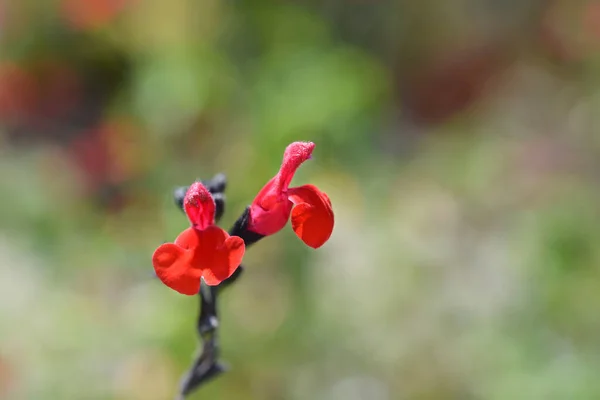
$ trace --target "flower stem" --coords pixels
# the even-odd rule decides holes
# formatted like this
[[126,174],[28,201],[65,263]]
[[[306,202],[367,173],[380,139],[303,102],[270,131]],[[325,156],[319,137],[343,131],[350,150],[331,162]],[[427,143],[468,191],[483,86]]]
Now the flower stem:
[[[181,400],[205,383],[226,371],[227,367],[219,361],[220,349],[218,343],[218,329],[219,323],[217,305],[217,296],[220,291],[235,282],[244,271],[244,267],[240,265],[230,277],[217,286],[209,286],[202,282],[199,294],[200,301],[199,314],[196,327],[202,347],[201,351],[197,355],[189,371],[182,379],[180,386],[180,393],[176,399]],[[216,210],[216,223],[220,220],[225,208],[225,199],[224,192],[226,185],[226,177],[220,173],[207,182],[202,181],[203,185],[207,188],[215,200]],[[246,248],[261,240],[264,236],[248,230],[249,212],[251,208],[247,207],[228,232],[233,236],[239,236],[244,240]],[[179,187],[174,192],[175,202],[179,208],[183,210],[183,199],[189,187]]]

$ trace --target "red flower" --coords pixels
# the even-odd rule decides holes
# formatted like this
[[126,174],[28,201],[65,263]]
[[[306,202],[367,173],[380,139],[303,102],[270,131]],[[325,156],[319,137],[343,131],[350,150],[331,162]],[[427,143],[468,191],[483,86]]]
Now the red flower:
[[73,28],[84,30],[90,30],[98,28],[111,22],[130,2],[126,0],[88,0],[84,1],[78,0],[61,0],[61,6],[64,16]]
[[306,185],[290,188],[289,185],[296,171],[303,162],[310,158],[315,145],[311,142],[294,142],[287,147],[284,153],[283,161],[279,171],[262,189],[254,200],[250,208],[248,230],[267,236],[276,233],[284,227],[291,215],[292,228],[296,234],[304,243],[313,248],[317,248],[323,245],[330,237],[334,226],[334,216],[330,200],[327,195],[313,185]]
[[214,225],[215,209],[215,202],[208,190],[200,182],[196,182],[189,187],[184,199],[184,209],[192,226],[181,233],[176,239],[174,243],[167,243],[158,247],[154,253],[152,259],[156,274],[164,284],[180,293],[193,296],[199,292],[202,277],[207,285],[215,286],[231,276],[240,264],[245,250],[245,243],[240,237],[232,236],[220,228]]

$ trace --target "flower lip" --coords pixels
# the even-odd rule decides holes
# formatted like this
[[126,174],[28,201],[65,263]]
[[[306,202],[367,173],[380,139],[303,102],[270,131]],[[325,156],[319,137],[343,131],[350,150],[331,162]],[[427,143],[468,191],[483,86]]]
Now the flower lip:
[[325,193],[320,191],[316,186],[308,184],[298,187],[290,188],[290,199],[294,204],[291,215],[292,228],[296,234],[304,243],[313,248],[319,248],[329,239],[332,233],[334,225],[334,215],[329,197]]
[[212,225],[203,230],[189,228],[183,231],[177,238],[174,243],[166,243],[158,247],[154,253],[152,259],[156,275],[164,284],[182,294],[193,295],[198,293],[200,286],[200,277],[204,278],[207,285],[215,286],[231,276],[239,266],[245,251],[244,241],[239,237],[230,235],[219,227]]

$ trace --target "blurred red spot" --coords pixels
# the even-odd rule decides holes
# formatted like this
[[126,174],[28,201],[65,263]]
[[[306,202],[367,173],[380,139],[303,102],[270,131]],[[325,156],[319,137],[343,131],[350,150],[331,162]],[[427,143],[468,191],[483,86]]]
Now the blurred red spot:
[[145,138],[140,130],[131,121],[115,119],[105,123],[103,134],[111,164],[110,175],[113,181],[117,182],[121,182],[133,179],[143,173],[146,166],[152,158],[149,154],[144,154],[147,148]]
[[0,65],[0,119],[6,122],[13,123],[21,121],[32,115],[37,107],[39,96],[39,92],[35,77],[29,72],[20,66],[10,62],[5,62]]
[[552,6],[545,11],[542,17],[541,24],[539,27],[538,36],[541,50],[552,60],[559,63],[569,63],[576,62],[581,60],[581,50],[576,44],[572,37],[568,34],[569,30],[565,25],[565,20],[560,9],[555,6]]
[[54,61],[46,61],[38,65],[39,73],[39,80],[43,94],[39,107],[39,113],[43,116],[54,119],[59,119],[65,117],[77,104],[80,101],[82,92],[82,84],[77,72],[67,65],[63,63]]
[[1,357],[0,358],[0,398],[6,398],[3,396],[8,396],[9,392],[13,389],[14,385],[15,377],[16,379],[14,370],[8,362],[8,361]]
[[406,105],[415,121],[423,123],[439,123],[472,105],[481,95],[487,83],[504,65],[504,55],[499,49],[489,48],[479,48],[463,52],[452,53],[451,59],[443,60],[437,64],[427,67],[410,77],[406,90]]
[[586,6],[583,25],[586,32],[591,38],[596,40],[600,40],[600,1],[594,1]]
[[73,28],[82,30],[95,29],[107,24],[113,20],[126,5],[128,0],[62,0],[61,5],[64,17],[70,24]]
[[143,145],[143,140],[135,126],[127,121],[117,120],[109,120],[91,129],[81,132],[77,138],[71,142],[67,149],[67,153],[74,166],[81,172],[84,196],[95,197],[108,211],[117,212],[127,205],[130,199],[125,190],[127,184],[143,173],[144,165],[140,149]]
[[106,145],[102,139],[102,131],[99,129],[93,129],[77,138],[72,142],[69,148],[69,154],[76,165],[83,173],[86,180],[86,184],[90,189],[95,190],[107,182],[110,162]]

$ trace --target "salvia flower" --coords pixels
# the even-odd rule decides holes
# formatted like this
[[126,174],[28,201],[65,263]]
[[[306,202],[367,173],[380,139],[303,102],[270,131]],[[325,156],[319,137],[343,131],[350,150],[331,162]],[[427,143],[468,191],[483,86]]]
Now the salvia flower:
[[272,235],[283,228],[291,217],[292,228],[296,234],[304,243],[313,248],[319,248],[330,238],[334,225],[334,216],[330,200],[326,194],[313,185],[305,185],[297,187],[289,187],[295,173],[302,163],[310,158],[316,144],[310,142],[294,142],[286,148],[279,172],[263,187],[254,200],[250,207],[249,223],[247,229],[265,236]]
[[192,226],[186,229],[176,238],[174,243],[165,243],[158,247],[153,255],[152,260],[156,274],[164,284],[180,293],[187,295],[196,295],[199,291],[202,277],[207,285],[213,286],[217,285],[232,275],[240,264],[245,251],[244,241],[239,237],[230,235],[225,231],[215,225],[215,201],[205,186],[200,182],[195,182],[188,188],[183,201],[183,208]]

